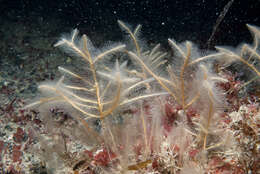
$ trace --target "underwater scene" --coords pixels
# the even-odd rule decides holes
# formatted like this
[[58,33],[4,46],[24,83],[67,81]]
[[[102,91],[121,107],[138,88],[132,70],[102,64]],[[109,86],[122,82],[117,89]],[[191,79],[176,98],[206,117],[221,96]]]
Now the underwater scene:
[[260,0],[254,0],[69,0],[0,0],[0,157],[0,174],[260,174]]

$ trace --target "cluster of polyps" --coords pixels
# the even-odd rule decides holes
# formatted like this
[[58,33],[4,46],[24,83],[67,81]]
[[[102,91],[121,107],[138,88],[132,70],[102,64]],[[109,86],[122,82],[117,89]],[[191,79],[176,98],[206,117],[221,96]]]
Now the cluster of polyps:
[[[180,172],[185,173],[194,167],[199,173],[208,169],[205,165],[229,151],[233,152],[237,150],[231,129],[223,121],[223,113],[228,107],[224,93],[230,91],[222,91],[218,85],[230,82],[214,71],[214,60],[221,60],[220,71],[237,60],[260,77],[260,72],[252,62],[259,60],[260,56],[257,51],[260,32],[256,27],[249,26],[250,31],[254,33],[255,42],[253,47],[246,44],[242,46],[239,54],[218,46],[219,52],[200,57],[199,51],[189,42],[178,44],[173,40],[168,40],[174,54],[172,58],[166,53],[160,51],[159,44],[149,51],[143,50],[144,45],[140,44],[138,36],[142,26],[138,25],[133,31],[122,22],[117,22],[133,43],[128,46],[122,44],[112,45],[102,51],[94,47],[86,35],[78,38],[78,31],[74,29],[70,36],[63,36],[55,46],[63,47],[65,51],[83,59],[84,66],[80,65],[73,71],[62,67],[58,68],[65,74],[55,83],[46,83],[38,87],[48,95],[27,106],[30,107],[37,105],[51,107],[57,106],[65,109],[86,130],[86,135],[80,139],[87,139],[90,134],[98,140],[92,143],[93,150],[102,145],[103,152],[112,152],[113,158],[107,153],[99,154],[94,161],[107,161],[95,164],[106,171],[115,172],[144,171],[149,165],[153,166],[151,170],[174,173]],[[99,120],[100,126],[99,130],[89,123],[93,120]],[[94,165],[92,162],[81,166]],[[115,62],[111,67],[111,61]],[[127,58],[128,62],[122,60]]]

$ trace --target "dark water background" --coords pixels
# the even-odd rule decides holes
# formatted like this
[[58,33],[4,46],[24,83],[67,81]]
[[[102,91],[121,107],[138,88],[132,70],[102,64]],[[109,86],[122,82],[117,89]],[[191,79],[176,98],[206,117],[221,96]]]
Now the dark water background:
[[[122,0],[118,1],[114,0],[0,0],[0,20],[16,22],[25,21],[35,22],[37,19],[40,27],[51,21],[60,26],[60,32],[65,32],[61,27],[72,28],[76,27],[85,32],[93,32],[106,33],[105,36],[111,39],[120,32],[116,22],[119,19],[132,25],[143,24],[143,31],[146,39],[157,40],[165,40],[169,37],[179,40],[191,40],[202,45],[209,37],[217,18],[229,0],[134,0]],[[247,23],[256,25],[260,25],[260,0],[235,0],[218,29],[216,36],[216,44],[223,44],[234,45],[250,38],[245,25]]]

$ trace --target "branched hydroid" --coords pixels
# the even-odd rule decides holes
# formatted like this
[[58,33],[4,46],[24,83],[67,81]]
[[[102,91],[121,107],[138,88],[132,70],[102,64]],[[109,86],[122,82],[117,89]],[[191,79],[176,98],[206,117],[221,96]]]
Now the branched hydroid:
[[[92,145],[91,153],[95,152],[84,164],[101,170],[105,173],[127,173],[133,171],[144,172],[147,168],[162,173],[187,173],[192,166],[199,172],[210,170],[204,165],[209,163],[212,156],[224,155],[229,151],[233,152],[235,148],[230,146],[237,146],[236,140],[227,138],[231,135],[231,128],[223,121],[224,109],[228,106],[226,101],[225,94],[219,87],[230,82],[214,69],[216,60],[222,63],[220,71],[227,67],[234,61],[239,61],[257,75],[250,82],[256,80],[260,77],[259,67],[255,62],[260,62],[259,47],[260,30],[256,27],[247,25],[254,37],[254,45],[250,46],[246,44],[242,45],[239,53],[221,47],[217,47],[218,52],[202,56],[200,52],[190,41],[180,44],[171,39],[167,39],[172,50],[172,56],[160,50],[160,44],[155,45],[151,50],[142,42],[139,35],[141,28],[140,24],[133,30],[122,21],[118,21],[119,25],[128,36],[132,44],[132,48],[122,44],[110,45],[102,49],[95,48],[86,35],[79,37],[78,29],[73,30],[70,36],[63,36],[54,46],[63,48],[68,53],[82,59],[84,63],[73,70],[63,67],[58,67],[63,76],[54,83],[44,83],[38,87],[43,93],[43,97],[28,105],[27,108],[39,106],[42,114],[46,120],[52,120],[47,109],[54,108],[63,108],[77,122],[73,130],[83,132],[77,135],[68,133],[67,128],[61,126],[60,130],[65,134],[82,139],[83,144]],[[91,120],[98,121],[98,126],[91,124]],[[45,121],[51,125],[51,121]]]

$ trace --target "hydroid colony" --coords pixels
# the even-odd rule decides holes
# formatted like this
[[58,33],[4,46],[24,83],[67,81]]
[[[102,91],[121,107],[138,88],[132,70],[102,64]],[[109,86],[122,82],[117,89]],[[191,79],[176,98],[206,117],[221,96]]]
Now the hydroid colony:
[[[41,149],[52,152],[43,157],[47,159],[55,159],[55,162],[46,162],[50,169],[56,168],[56,172],[66,168],[67,172],[82,173],[86,172],[95,173],[188,173],[193,172],[198,173],[217,172],[243,173],[259,161],[255,156],[248,163],[244,163],[243,154],[243,148],[239,140],[234,136],[235,132],[232,126],[237,123],[227,114],[232,112],[232,102],[227,100],[228,91],[222,87],[231,82],[227,77],[225,68],[238,61],[248,70],[255,74],[250,83],[255,83],[260,75],[259,68],[255,62],[260,60],[258,50],[260,31],[257,27],[247,25],[254,38],[254,45],[244,44],[235,52],[222,47],[217,47],[218,52],[201,56],[199,50],[188,41],[180,45],[171,39],[167,40],[174,54],[171,58],[167,53],[161,51],[159,44],[150,50],[144,50],[145,46],[139,40],[140,24],[133,30],[121,20],[117,22],[130,39],[130,46],[122,44],[113,45],[108,48],[102,49],[96,49],[86,35],[79,37],[76,29],[68,36],[63,36],[54,46],[63,48],[67,53],[84,60],[74,72],[64,67],[58,67],[64,75],[55,83],[44,83],[38,87],[43,93],[42,97],[26,107],[39,107],[40,113],[47,126],[51,141],[47,144],[40,135]],[[65,114],[60,115],[60,117],[70,116],[74,123],[69,125],[64,123],[56,124],[49,111],[54,108],[65,110]],[[67,141],[63,138],[78,141],[89,147],[83,152],[78,152],[72,157]],[[251,117],[252,123],[248,125],[255,133],[254,137],[259,136],[259,114]],[[252,143],[259,144],[259,138],[253,138]],[[217,161],[222,163],[218,166],[212,164]],[[92,122],[99,122],[98,126]],[[219,68],[215,69],[217,63]],[[227,123],[227,119],[232,121]]]

